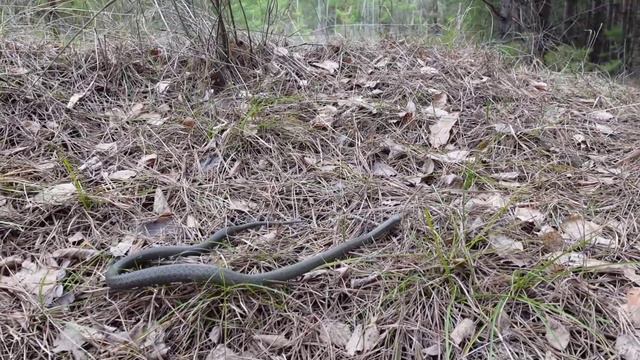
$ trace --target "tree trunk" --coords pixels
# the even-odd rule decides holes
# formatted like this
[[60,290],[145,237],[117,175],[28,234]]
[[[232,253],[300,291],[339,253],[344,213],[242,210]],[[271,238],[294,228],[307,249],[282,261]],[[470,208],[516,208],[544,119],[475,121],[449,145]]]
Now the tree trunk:
[[551,4],[551,0],[537,0],[536,2],[538,14],[538,28],[536,32],[538,33],[538,38],[536,46],[537,54],[540,58],[543,58],[546,51],[547,45],[547,40],[549,36],[550,26]]
[[603,32],[605,31],[603,26],[605,21],[604,16],[604,4],[603,0],[592,0],[591,17],[591,21],[590,28],[592,32],[593,44],[592,50],[589,56],[592,63],[602,63],[601,54],[603,53],[605,41]]
[[574,39],[575,29],[574,25],[576,21],[576,10],[577,0],[567,0],[564,5],[563,22],[563,35],[562,37],[566,42],[571,43]]
[[512,16],[514,5],[513,0],[502,0],[500,6],[500,21],[499,28],[500,36],[503,38],[507,36],[511,33],[513,24],[512,20]]

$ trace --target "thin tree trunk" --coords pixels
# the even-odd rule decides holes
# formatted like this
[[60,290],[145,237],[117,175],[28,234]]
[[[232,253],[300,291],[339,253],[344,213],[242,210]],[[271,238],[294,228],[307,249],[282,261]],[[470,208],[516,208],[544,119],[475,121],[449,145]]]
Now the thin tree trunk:
[[576,21],[576,10],[577,0],[567,0],[564,5],[563,22],[563,39],[567,42],[571,43],[574,39],[574,25]]
[[514,5],[513,0],[502,0],[500,6],[500,17],[499,32],[501,37],[503,38],[507,36],[511,33],[512,29],[512,19],[513,9]]
[[602,63],[601,54],[603,53],[605,40],[604,39],[603,29],[604,21],[603,0],[592,0],[591,16],[591,20],[590,28],[592,31],[592,36],[596,38],[594,38],[592,50],[589,56],[592,63]]

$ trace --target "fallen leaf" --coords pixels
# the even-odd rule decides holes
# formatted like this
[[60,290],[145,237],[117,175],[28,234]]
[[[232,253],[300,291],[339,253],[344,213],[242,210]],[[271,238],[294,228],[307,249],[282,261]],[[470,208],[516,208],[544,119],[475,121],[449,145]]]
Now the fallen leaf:
[[564,246],[564,241],[561,234],[556,230],[550,227],[545,225],[538,235],[538,236],[542,238],[543,245],[546,250],[550,252],[554,252],[562,250]]
[[171,214],[171,210],[169,206],[162,190],[163,189],[157,188],[155,192],[154,199],[153,210],[155,214],[162,215]]
[[432,146],[437,149],[442,146],[447,144],[449,140],[451,130],[457,121],[459,113],[451,113],[446,116],[442,116],[435,124],[429,126],[430,132],[429,137],[429,141]]
[[597,241],[602,230],[601,226],[593,222],[584,220],[581,216],[571,216],[560,225],[563,237],[568,240],[575,242],[586,241],[593,242]]
[[590,112],[589,116],[592,120],[603,121],[611,120],[615,117],[614,115],[606,111],[595,111],[591,113]]
[[595,124],[595,128],[600,132],[606,135],[614,135],[617,133],[610,127],[605,125],[599,124]]
[[128,116],[131,118],[135,118],[139,116],[142,112],[144,109],[144,104],[140,103],[137,103],[133,105],[129,112]]
[[166,358],[169,348],[164,341],[164,338],[166,333],[164,327],[160,326],[156,324],[152,324],[148,326],[147,331],[143,334],[146,334],[142,347],[145,351],[148,358],[161,360]]
[[68,109],[72,109],[77,103],[81,98],[85,96],[86,92],[82,92],[80,93],[76,93],[71,96],[66,106]]
[[271,347],[276,348],[281,348],[286,347],[290,345],[290,340],[283,335],[258,334],[253,336],[254,339],[259,341]]
[[503,172],[501,173],[497,173],[491,174],[491,177],[498,180],[514,180],[516,179],[521,175],[517,172]]
[[530,222],[536,224],[540,224],[545,221],[545,216],[539,211],[535,209],[531,208],[523,208],[517,207],[514,212],[514,216],[518,219],[524,222]]
[[157,93],[161,94],[165,93],[169,86],[170,86],[171,82],[167,80],[163,80],[156,83],[155,88],[155,89],[157,92]]
[[325,60],[325,61],[319,63],[317,62],[310,64],[312,65],[325,70],[330,74],[332,74],[339,68],[339,64],[337,62],[329,60]]
[[21,288],[33,295],[36,299],[41,300],[44,305],[49,306],[52,302],[63,294],[63,286],[58,282],[64,278],[66,272],[62,269],[51,268],[44,266],[39,266],[27,260],[23,261],[21,270],[10,276],[0,276],[0,284],[5,284],[11,287]]
[[548,89],[548,84],[547,84],[543,82],[531,80],[530,83],[531,86],[537,90],[542,91],[547,91]]
[[431,159],[445,163],[457,163],[464,162],[467,158],[471,151],[463,150],[456,150],[443,154],[430,154],[429,156]]
[[394,159],[402,155],[406,154],[407,150],[407,148],[403,145],[399,144],[395,142],[390,138],[386,138],[383,143],[384,147],[389,150],[389,159]]
[[456,326],[451,333],[451,338],[453,342],[456,346],[460,344],[463,340],[470,337],[475,331],[475,323],[470,319],[466,318],[459,322]]
[[330,320],[326,320],[321,322],[317,328],[319,335],[320,339],[328,345],[334,344],[340,347],[346,347],[350,340],[352,335],[352,333],[347,323],[336,321]]
[[71,352],[75,360],[87,359],[88,357],[86,352],[81,348],[88,340],[99,340],[105,337],[96,329],[78,324],[73,322],[67,322],[62,330],[55,339],[53,344],[54,346],[53,351],[54,353],[67,352]]
[[623,274],[628,280],[632,281],[638,285],[640,285],[640,275],[637,274],[635,269],[631,267],[628,267],[623,270]]
[[209,339],[215,344],[217,344],[219,341],[221,337],[222,333],[222,328],[219,326],[214,326],[210,332],[209,333]]
[[154,166],[156,162],[158,157],[157,154],[150,154],[144,156],[138,160],[137,165],[140,167],[152,167]]
[[426,356],[440,356],[441,354],[441,344],[437,343],[436,343],[422,350],[422,354]]
[[365,277],[352,279],[349,285],[353,288],[358,288],[371,283],[375,281],[379,276],[379,274],[378,273],[374,273],[370,275]]
[[256,208],[257,204],[253,202],[244,200],[232,199],[230,199],[229,202],[230,204],[229,209],[234,210],[236,210],[248,212],[252,209]]
[[361,352],[368,351],[374,348],[380,340],[381,336],[375,322],[372,322],[365,327],[361,324],[356,325],[351,337],[345,346],[346,351],[349,356],[354,356],[356,353]]
[[382,68],[387,66],[389,63],[389,59],[386,57],[382,57],[382,58],[375,62],[374,66],[378,68]]
[[127,237],[122,241],[117,244],[118,245],[112,246],[110,248],[110,252],[112,256],[116,257],[120,257],[125,256],[132,246],[133,244],[133,237]]
[[157,111],[161,113],[161,114],[165,114],[169,112],[171,109],[169,105],[170,104],[161,104],[157,109]]
[[99,157],[95,156],[88,160],[79,167],[79,170],[83,171],[88,168],[94,170],[102,166],[102,162],[100,161]]
[[550,345],[554,348],[561,351],[565,349],[568,345],[570,340],[570,334],[568,330],[559,322],[553,319],[548,319],[547,329],[546,334],[546,338]]
[[510,125],[502,123],[496,123],[495,125],[494,123],[494,128],[497,133],[508,134],[512,134],[514,131],[512,127]]
[[640,327],[640,287],[636,287],[629,289],[626,295],[626,303],[621,305],[622,310],[629,318],[634,327]]
[[400,117],[405,123],[408,122],[413,119],[414,116],[417,110],[415,104],[412,100],[408,100],[408,101],[405,107],[405,111],[403,112],[398,113],[398,117]]
[[447,94],[444,92],[440,92],[438,93],[433,95],[432,101],[431,105],[435,108],[441,108],[441,109],[445,107],[447,103]]
[[640,360],[640,342],[635,336],[628,334],[624,334],[617,337],[615,345],[616,350],[621,358],[624,360]]
[[556,252],[548,255],[549,258],[554,258],[556,264],[564,266],[569,268],[580,269],[584,271],[588,271],[604,273],[622,273],[629,266],[625,264],[617,264],[589,258],[584,254],[575,252],[569,253],[562,253]]
[[108,177],[109,179],[117,181],[125,181],[134,177],[137,175],[137,172],[132,170],[121,170],[111,173]]
[[99,254],[99,251],[94,249],[72,248],[65,248],[56,250],[52,254],[52,258],[75,258],[85,260],[89,259]]
[[386,164],[378,161],[373,164],[372,170],[372,174],[376,176],[389,177],[395,176],[398,174],[397,173],[393,168]]
[[194,119],[191,117],[185,117],[182,121],[182,125],[185,127],[190,129],[195,127],[196,123],[195,119]]
[[62,204],[73,197],[77,191],[76,187],[71,183],[66,183],[62,184],[59,184],[52,187],[48,188],[37,194],[30,201],[40,204],[53,205],[57,205]]
[[318,113],[315,117],[311,122],[311,125],[316,128],[320,128],[325,129],[331,128],[331,127],[335,121],[335,116],[338,110],[335,106],[328,105],[319,109]]
[[204,360],[246,360],[251,358],[239,355],[232,350],[227,347],[223,344],[219,344],[213,349],[211,351]]
[[166,120],[167,119],[163,118],[161,114],[156,112],[152,112],[148,113],[144,113],[137,117],[138,120],[142,120],[146,122],[148,124],[154,126],[161,126]]
[[501,194],[497,193],[490,194],[488,193],[484,193],[470,199],[465,205],[465,209],[472,210],[478,208],[486,208],[493,211],[501,209],[507,206],[509,202],[509,198],[505,197]]
[[186,226],[189,228],[196,228],[198,227],[198,223],[195,217],[191,215],[188,215],[187,218],[186,222]]
[[517,241],[510,238],[504,235],[500,234],[489,234],[489,242],[498,254],[502,257],[507,257],[517,252],[523,251],[524,249],[522,242]]
[[95,148],[98,151],[115,151],[117,148],[117,142],[112,142],[108,143],[101,143],[96,145]]

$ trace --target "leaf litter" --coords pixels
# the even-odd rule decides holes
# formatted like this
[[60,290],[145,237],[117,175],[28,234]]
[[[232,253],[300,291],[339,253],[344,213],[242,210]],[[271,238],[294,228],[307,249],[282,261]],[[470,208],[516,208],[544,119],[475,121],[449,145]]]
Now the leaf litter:
[[[457,47],[442,49],[386,40],[374,46],[310,45],[275,51],[263,60],[257,52],[246,64],[233,68],[233,78],[221,78],[192,46],[147,46],[144,41],[114,47],[107,40],[88,51],[59,51],[22,43],[18,52],[6,40],[1,44],[7,68],[44,69],[51,61],[57,71],[41,73],[41,81],[27,88],[23,76],[7,76],[8,88],[0,114],[5,123],[0,151],[8,160],[0,162],[2,190],[2,258],[2,301],[8,315],[0,321],[11,358],[52,357],[53,341],[68,321],[98,329],[95,324],[118,324],[100,343],[82,345],[90,358],[115,357],[231,358],[230,351],[243,358],[347,357],[347,343],[354,357],[387,358],[389,345],[402,340],[397,356],[405,358],[435,354],[457,358],[489,356],[489,321],[497,308],[509,313],[517,336],[499,327],[495,338],[512,358],[544,353],[577,357],[594,354],[622,354],[634,345],[632,325],[611,299],[625,303],[626,290],[637,285],[637,236],[638,177],[634,176],[640,145],[634,120],[639,94],[587,73],[579,78],[539,71],[525,65],[514,70],[483,49]],[[353,259],[330,264],[288,285],[285,292],[231,290],[187,285],[116,292],[105,289],[103,274],[112,259],[144,247],[198,242],[222,225],[263,219],[304,219],[308,226],[259,230],[214,253],[184,261],[221,264],[248,273],[265,272],[310,256],[360,234],[399,210],[407,215],[399,229],[357,251]],[[56,309],[43,318],[32,315],[37,297],[30,290],[3,283],[22,270],[26,258],[44,268],[69,272],[64,279],[48,283]],[[552,346],[545,328],[531,322],[531,307],[504,294],[521,285],[541,316],[554,316],[557,303],[592,332],[580,330]],[[79,79],[94,79],[103,87],[91,87],[71,111],[50,95],[52,83],[60,94],[76,94]],[[477,319],[478,334],[470,330],[470,318],[448,335],[444,314]],[[238,131],[258,93],[267,100],[247,125],[248,132]],[[321,318],[341,323],[314,340],[308,336]],[[276,348],[252,335],[285,334],[288,345]],[[487,245],[500,257],[486,256],[481,241],[490,234],[503,235]],[[119,170],[135,171],[137,175],[109,183],[108,176]],[[507,261],[517,253],[532,266],[517,270]],[[598,227],[614,217],[625,224],[623,231]],[[384,313],[372,327],[363,317],[383,306]],[[142,335],[153,330],[146,325],[163,320],[165,334]],[[207,338],[212,322],[222,327],[218,341]],[[159,93],[153,85],[170,76],[171,84]],[[127,93],[103,89],[119,89],[120,76],[126,77]],[[108,66],[96,68],[100,54],[108,54]],[[549,269],[534,268],[548,259],[555,259]],[[571,213],[585,214],[580,222],[572,224]],[[217,80],[241,80],[221,88]],[[58,193],[44,194],[59,184],[65,184]],[[445,347],[447,335],[460,344]],[[95,250],[104,255],[82,260]],[[395,339],[382,340],[388,328]],[[592,115],[606,106],[608,114]],[[79,201],[86,191],[92,201]],[[463,291],[453,296],[452,285]]]

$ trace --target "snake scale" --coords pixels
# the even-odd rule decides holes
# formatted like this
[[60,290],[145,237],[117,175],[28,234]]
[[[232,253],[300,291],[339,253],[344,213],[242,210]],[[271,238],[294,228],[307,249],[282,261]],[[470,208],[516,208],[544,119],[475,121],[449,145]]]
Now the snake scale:
[[205,242],[191,246],[166,246],[146,249],[137,253],[126,256],[112,264],[105,275],[107,287],[117,290],[121,290],[156,285],[162,285],[174,283],[201,282],[210,282],[221,285],[236,285],[240,284],[269,285],[293,279],[304,274],[321,265],[346,256],[348,252],[383,236],[398,224],[401,220],[401,214],[395,214],[369,232],[347,241],[333,248],[301,261],[269,272],[253,274],[246,274],[212,265],[198,264],[171,264],[145,268],[129,272],[124,272],[135,265],[164,258],[200,255],[221,244],[223,240],[242,231],[267,225],[279,225],[296,223],[300,221],[275,222],[263,221],[225,227],[217,231]]

